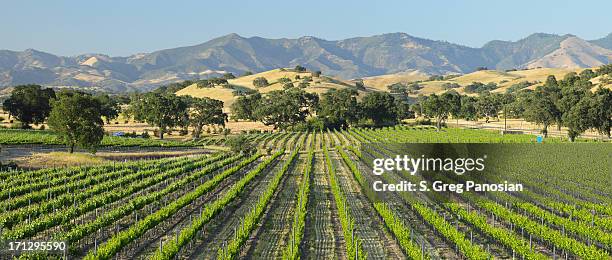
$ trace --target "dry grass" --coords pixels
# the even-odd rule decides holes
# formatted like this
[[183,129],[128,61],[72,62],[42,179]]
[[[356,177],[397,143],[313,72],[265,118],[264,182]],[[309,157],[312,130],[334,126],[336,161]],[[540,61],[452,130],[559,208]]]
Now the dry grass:
[[409,72],[405,72],[392,74],[369,77],[363,78],[364,84],[367,86],[380,91],[388,91],[387,86],[400,82],[402,83],[406,83],[425,80],[429,77],[425,74],[418,71],[411,71]]
[[37,168],[60,167],[64,167],[82,165],[92,165],[101,164],[107,162],[105,159],[95,155],[87,153],[75,153],[71,154],[67,152],[52,152],[48,153],[35,153],[30,156],[20,158],[15,160],[19,166],[29,168]]
[[[268,71],[241,77],[234,79],[228,80],[229,84],[250,89],[255,89],[264,94],[276,90],[282,90],[283,86],[277,81],[285,77],[290,79],[296,87],[301,81],[301,79],[294,79],[298,74],[301,78],[312,75],[310,72],[298,72],[287,70],[276,69]],[[230,109],[231,105],[237,97],[233,95],[233,90],[229,88],[225,88],[221,86],[216,86],[212,88],[199,88],[194,84],[177,92],[176,95],[189,95],[195,97],[206,97],[224,101],[224,112],[231,113]],[[310,93],[316,93],[320,94],[332,89],[340,89],[354,86],[353,82],[331,78],[332,77],[322,76],[314,79],[305,90]],[[265,87],[257,88],[253,85],[253,80],[259,77],[267,78],[269,85]],[[366,91],[359,91],[361,94],[375,89],[371,89]]]

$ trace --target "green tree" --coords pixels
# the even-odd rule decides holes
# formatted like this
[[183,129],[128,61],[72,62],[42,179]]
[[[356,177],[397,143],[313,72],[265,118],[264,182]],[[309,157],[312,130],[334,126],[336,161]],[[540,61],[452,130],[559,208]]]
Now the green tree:
[[459,94],[454,90],[451,90],[444,93],[440,96],[441,98],[446,104],[448,110],[448,114],[454,117],[457,121],[457,126],[461,113],[461,95]]
[[251,95],[243,96],[237,98],[230,108],[232,115],[232,119],[237,120],[241,119],[245,120],[249,120],[256,121],[257,119],[255,112],[256,108],[260,105],[262,98],[261,93],[256,93]]
[[320,77],[322,73],[320,70],[318,70],[311,73],[312,78],[313,77]]
[[169,130],[167,129],[177,126],[183,126],[185,123],[185,118],[188,118],[187,114],[188,105],[185,100],[175,95],[154,93],[149,93],[138,96],[131,102],[128,114],[134,117],[135,120],[139,121],[143,121],[153,126],[158,127],[159,134],[159,138],[163,139],[164,134]]
[[344,89],[331,89],[327,92],[323,93],[317,107],[317,116],[322,120],[325,127],[329,128],[340,129],[345,128],[358,120],[358,113],[359,111],[357,99],[358,93],[356,90],[346,88]]
[[205,98],[193,98],[190,103],[189,116],[189,120],[190,124],[194,127],[193,136],[195,138],[199,138],[201,133],[202,128],[206,125],[216,125],[224,127],[227,120],[227,114],[223,112],[223,102],[219,100],[203,97]]
[[51,105],[52,109],[50,113],[48,123],[51,129],[57,132],[62,140],[70,147],[70,153],[73,153],[76,145],[95,153],[97,147],[102,141],[104,133],[100,110],[101,106],[97,99],[94,98],[90,95],[78,92],[59,92],[57,99],[51,101]]
[[44,89],[38,85],[24,85],[20,86],[16,86],[12,91],[10,97],[3,102],[3,109],[9,113],[9,117],[12,116],[21,122],[24,129],[30,128],[30,124],[34,123],[35,124],[43,123],[46,118],[48,117],[51,110],[50,101],[51,99],[55,98],[55,92],[49,88]]
[[224,73],[222,76],[222,78],[227,80],[231,79],[235,79],[236,78],[235,75],[231,74],[233,73],[227,72],[229,73]]
[[476,103],[477,112],[480,117],[484,117],[486,123],[489,123],[491,117],[497,118],[498,114],[501,109],[501,104],[496,96],[487,92],[485,92],[479,96]]
[[477,105],[477,99],[478,98],[465,95],[461,97],[461,103],[460,114],[461,118],[462,118],[469,121],[473,121],[478,119],[478,113],[476,103]]
[[365,85],[363,80],[361,79],[357,79],[355,82],[355,87],[358,89],[365,90]]
[[439,131],[441,130],[442,124],[448,117],[450,113],[450,103],[445,99],[450,97],[444,97],[434,94],[428,96],[422,105],[423,107],[425,116],[429,118],[434,118],[436,122],[436,130]]
[[573,106],[563,115],[563,119],[568,129],[568,139],[572,142],[581,134],[593,126],[593,116],[592,112],[593,104],[593,100],[590,95],[589,95],[582,98],[578,103]]
[[232,152],[237,153],[243,153],[250,154],[255,152],[256,151],[256,147],[250,142],[248,137],[244,135],[236,135],[238,136],[233,136],[228,138],[226,142],[226,143],[230,148]]
[[606,135],[609,139],[611,135],[612,119],[612,90],[604,88],[598,88],[595,92],[593,96],[593,104],[591,112],[593,117],[593,127],[601,134]]
[[525,101],[525,109],[524,116],[527,121],[543,125],[542,133],[546,138],[548,135],[548,127],[553,123],[557,122],[557,118],[559,111],[553,100],[544,88],[538,86]]
[[597,76],[591,69],[584,69],[579,75],[579,76],[581,79],[582,80],[589,80]]
[[294,69],[295,71],[300,72],[305,72],[306,70],[306,68],[302,66],[298,65],[296,65]]
[[283,78],[280,78],[276,81],[281,85],[283,85],[288,83],[292,83],[292,80],[286,77],[281,77]]
[[260,103],[255,110],[255,117],[260,121],[266,125],[270,125],[274,127],[274,129],[287,129],[300,123],[304,123],[306,119],[314,110],[318,102],[318,95],[305,92],[303,89],[297,88],[290,88],[285,90],[277,90],[269,92],[267,95],[263,96]]
[[394,97],[390,93],[378,92],[371,92],[366,94],[359,105],[361,112],[361,118],[367,120],[371,120],[375,126],[392,125],[397,124],[397,114]]
[[253,85],[257,88],[265,87],[269,85],[269,83],[266,78],[262,77],[258,77],[253,80]]
[[546,80],[544,85],[546,86],[555,87],[559,86],[558,82],[555,76],[553,75],[549,75]]
[[99,103],[101,107],[100,114],[106,119],[106,123],[110,125],[110,121],[116,119],[121,111],[121,109],[118,102],[112,97],[106,94],[99,94],[93,97],[99,102]]

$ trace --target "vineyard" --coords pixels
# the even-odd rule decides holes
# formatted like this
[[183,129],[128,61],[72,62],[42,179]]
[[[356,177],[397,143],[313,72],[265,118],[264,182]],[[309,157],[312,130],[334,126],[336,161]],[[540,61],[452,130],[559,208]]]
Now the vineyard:
[[[60,253],[26,253],[19,256],[0,252],[2,258],[47,259],[61,258],[94,259],[514,259],[612,259],[612,149],[608,143],[563,143],[562,139],[548,138],[540,145],[532,135],[506,135],[482,130],[448,129],[438,133],[433,128],[397,126],[393,128],[332,130],[304,133],[259,133],[246,136],[259,150],[253,154],[219,152],[203,155],[109,163],[93,166],[0,172],[0,240],[66,241],[69,249]],[[395,170],[381,175],[372,175],[373,159],[409,153],[409,146],[392,146],[384,143],[462,143],[481,144],[484,151],[493,155],[488,182],[498,182],[502,177],[522,182],[527,188],[524,192],[452,193],[420,192],[377,192],[372,189],[373,182],[397,183],[404,180],[418,183],[425,177]],[[25,133],[16,136],[4,129],[0,134],[1,144],[33,143],[53,144],[57,142],[53,134]],[[138,139],[104,138],[105,145],[172,146],[174,142]],[[176,145],[204,145],[208,142],[222,146],[223,138],[190,143],[176,141]],[[509,149],[493,150],[487,143],[506,143]],[[448,181],[449,175],[438,175],[439,179]]]

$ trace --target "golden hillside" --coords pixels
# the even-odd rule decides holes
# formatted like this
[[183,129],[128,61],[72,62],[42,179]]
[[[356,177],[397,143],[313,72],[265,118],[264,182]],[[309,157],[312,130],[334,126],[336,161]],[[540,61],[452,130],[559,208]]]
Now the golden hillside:
[[[578,73],[584,69],[545,68],[539,68],[537,69],[533,69],[505,72],[501,71],[489,70],[478,71],[447,80],[435,81],[427,81],[420,84],[424,87],[419,91],[422,94],[440,93],[446,91],[442,86],[446,83],[457,83],[463,87],[456,89],[457,92],[464,94],[464,87],[474,82],[480,82],[485,84],[493,82],[498,84],[499,88],[492,92],[505,92],[507,88],[513,85],[524,81],[535,82],[544,82],[549,75],[553,75],[558,79],[562,79],[568,72],[576,72]],[[539,83],[528,88],[534,88],[543,83]]]
[[[274,90],[279,90],[284,89],[278,80],[285,77],[291,79],[293,84],[297,86],[301,81],[301,79],[295,79],[298,75],[302,78],[312,75],[310,72],[298,72],[288,69],[276,69],[247,76],[243,76],[235,79],[228,80],[229,86],[241,87],[256,90],[264,94]],[[196,97],[205,97],[217,99],[223,101],[225,110],[228,111],[231,105],[237,97],[233,93],[234,89],[230,87],[218,86],[211,88],[199,88],[194,84],[177,92],[176,95],[188,95]],[[321,94],[331,89],[354,88],[356,83],[349,81],[341,80],[323,75],[319,77],[313,77],[310,85],[305,90],[308,92]],[[257,88],[253,85],[253,80],[259,77],[267,78],[269,85],[265,87]],[[358,91],[362,93],[374,90],[369,88],[367,91]]]
[[[414,96],[421,94],[426,95],[434,93],[438,94],[448,91],[443,88],[444,83],[457,83],[463,87],[454,89],[464,95],[464,87],[474,82],[480,82],[486,84],[492,82],[497,83],[500,87],[492,92],[504,92],[512,85],[525,81],[538,83],[527,88],[533,89],[543,83],[550,74],[561,80],[567,73],[574,72],[579,73],[584,69],[546,68],[532,69],[506,72],[491,70],[478,71],[445,80],[428,81],[429,76],[420,72],[414,71],[362,78],[367,89],[359,94],[372,91],[388,91],[387,86],[396,83],[407,83],[419,81],[422,87]],[[264,94],[271,91],[282,89],[282,85],[278,83],[279,79],[285,77],[291,79],[295,86],[302,80],[296,78],[299,74],[300,78],[311,76],[311,72],[296,72],[290,69],[276,69],[251,75],[229,80],[230,85],[233,86],[257,90]],[[177,92],[177,95],[190,95],[196,97],[208,97],[223,101],[226,112],[237,97],[232,94],[234,90],[230,87],[216,86],[212,88],[199,88],[194,84]],[[354,81],[336,79],[328,76],[316,77],[305,90],[311,93],[323,93],[331,89],[355,88]],[[264,77],[270,82],[268,86],[260,88],[253,87],[253,80],[258,77]],[[597,86],[600,82],[600,77],[590,80]],[[611,84],[604,87],[612,88]]]

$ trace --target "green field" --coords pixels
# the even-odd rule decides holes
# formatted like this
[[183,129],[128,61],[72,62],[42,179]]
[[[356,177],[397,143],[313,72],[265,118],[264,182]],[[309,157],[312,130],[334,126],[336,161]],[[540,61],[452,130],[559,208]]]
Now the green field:
[[[65,254],[71,258],[100,259],[236,259],[356,259],[509,259],[514,258],[537,259],[610,259],[612,252],[612,182],[610,176],[612,149],[609,143],[563,143],[563,139],[548,138],[539,145],[533,135],[500,135],[496,132],[482,130],[448,129],[438,132],[429,127],[401,127],[301,133],[268,133],[247,135],[258,148],[272,148],[269,153],[263,149],[252,155],[223,152],[202,156],[191,156],[67,168],[55,168],[32,171],[0,171],[0,213],[1,239],[13,241],[29,239],[67,241],[69,249]],[[505,179],[523,183],[528,188],[522,192],[455,193],[439,192],[390,193],[373,191],[372,182],[422,181],[427,176],[411,175],[406,171],[391,171],[379,176],[372,174],[373,160],[413,151],[413,145],[388,145],[400,143],[432,143],[476,146],[477,151],[491,155],[487,181],[496,182]],[[440,174],[437,180],[457,181],[467,177]],[[58,258],[61,254],[36,255],[43,258]],[[41,140],[51,139],[50,134],[38,134]],[[1,131],[5,138],[12,132]]]

